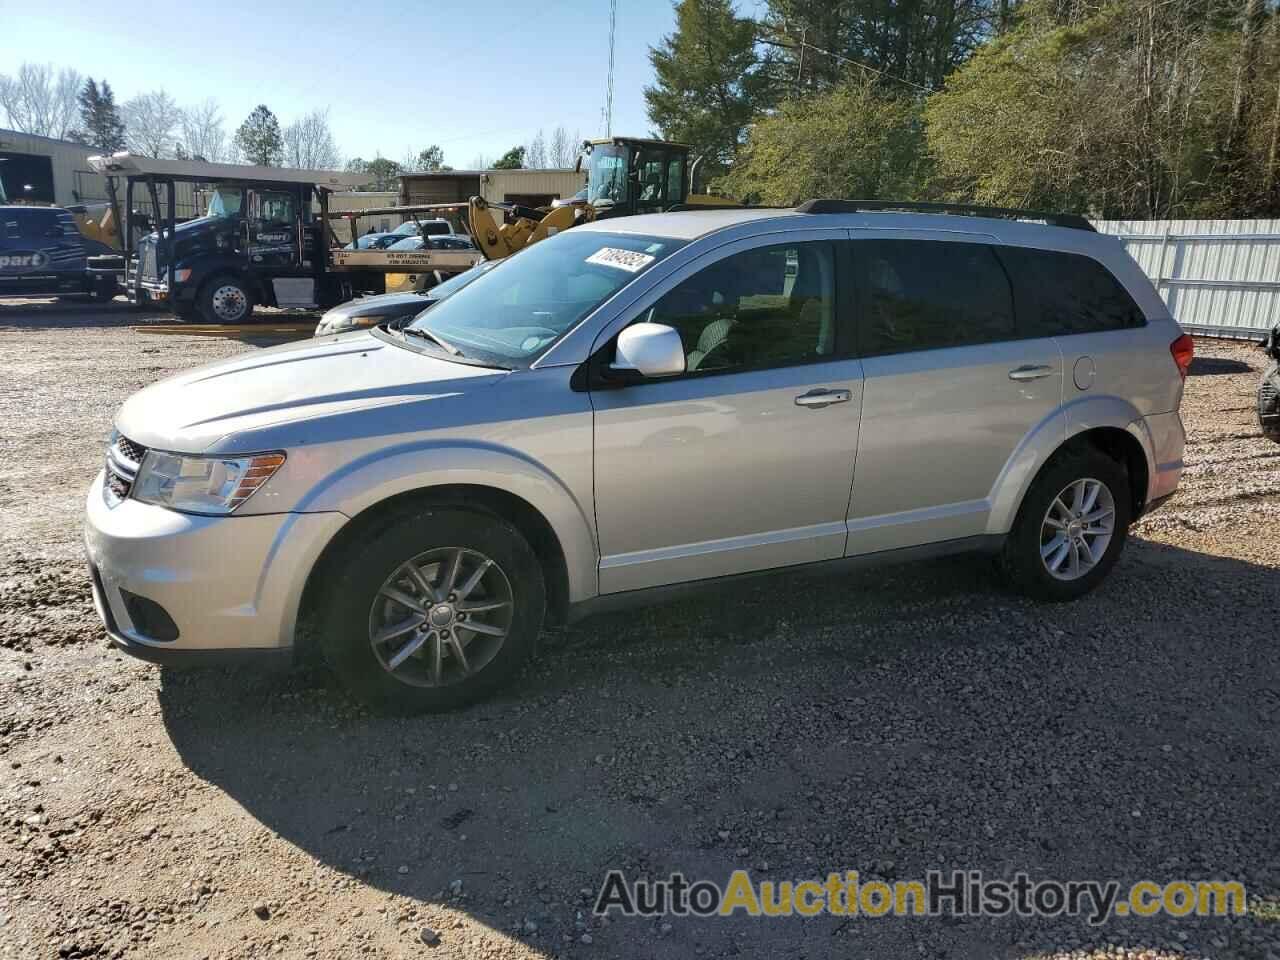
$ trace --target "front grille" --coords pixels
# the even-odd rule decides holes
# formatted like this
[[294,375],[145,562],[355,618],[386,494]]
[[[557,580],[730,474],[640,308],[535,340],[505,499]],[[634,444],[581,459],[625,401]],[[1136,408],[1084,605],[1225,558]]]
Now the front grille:
[[140,246],[140,270],[142,278],[150,280],[159,280],[159,275],[156,244],[145,240]]
[[129,497],[137,472],[148,449],[118,434],[108,451],[106,461],[106,480],[104,490],[104,496],[109,506],[114,506]]

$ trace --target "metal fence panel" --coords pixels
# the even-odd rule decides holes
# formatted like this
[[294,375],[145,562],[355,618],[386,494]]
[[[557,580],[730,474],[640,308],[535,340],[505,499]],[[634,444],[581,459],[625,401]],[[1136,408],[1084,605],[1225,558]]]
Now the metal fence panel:
[[1182,327],[1191,332],[1260,340],[1280,318],[1280,219],[1240,220],[1094,221],[1098,231],[1117,236],[1153,283]]

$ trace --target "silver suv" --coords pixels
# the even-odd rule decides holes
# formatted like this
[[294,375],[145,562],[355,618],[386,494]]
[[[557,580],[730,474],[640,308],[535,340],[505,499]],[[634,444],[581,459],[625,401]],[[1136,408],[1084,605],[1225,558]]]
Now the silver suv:
[[1044,601],[1073,600],[1098,585],[1117,560],[1132,521],[1175,491],[1182,468],[1184,433],[1178,411],[1192,345],[1121,245],[1074,217],[925,214],[840,201],[811,201],[793,210],[708,210],[605,220],[570,230],[524,250],[398,331],[378,328],[260,351],[183,373],[142,390],[119,409],[105,467],[88,493],[86,541],[98,609],[117,646],[161,664],[302,653],[314,643],[356,693],[391,710],[443,710],[478,698],[512,676],[532,650],[542,626],[670,587],[768,570],[888,561],[966,551],[994,553],[1016,587]]

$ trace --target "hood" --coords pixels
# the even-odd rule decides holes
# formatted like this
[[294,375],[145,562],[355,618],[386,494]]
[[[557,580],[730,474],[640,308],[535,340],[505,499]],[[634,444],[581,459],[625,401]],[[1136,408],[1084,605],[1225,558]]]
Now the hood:
[[[346,302],[327,311],[321,318],[314,333],[317,337],[345,332],[351,330],[411,318],[435,302],[427,293],[401,292],[366,297]],[[358,323],[356,317],[363,318]]]
[[[355,428],[353,417],[380,408],[398,409],[448,398],[454,399],[498,381],[506,372],[449,361],[381,340],[367,331],[335,337],[297,342],[198,367],[158,382],[130,397],[118,411],[115,426],[123,435],[144,446],[183,453],[228,453],[287,448],[333,439],[334,420],[342,419],[344,433]],[[424,410],[409,411],[409,419],[425,425],[430,415]]]

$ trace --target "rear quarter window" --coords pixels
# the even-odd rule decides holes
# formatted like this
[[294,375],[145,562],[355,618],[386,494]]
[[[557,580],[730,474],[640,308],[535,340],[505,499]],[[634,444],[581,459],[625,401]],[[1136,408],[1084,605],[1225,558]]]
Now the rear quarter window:
[[1126,290],[1104,265],[1090,257],[1077,254],[1017,247],[999,247],[998,254],[1008,271],[1014,290],[1019,335],[1029,337],[1047,337],[1101,332],[1141,327],[1146,321],[1141,310]]

